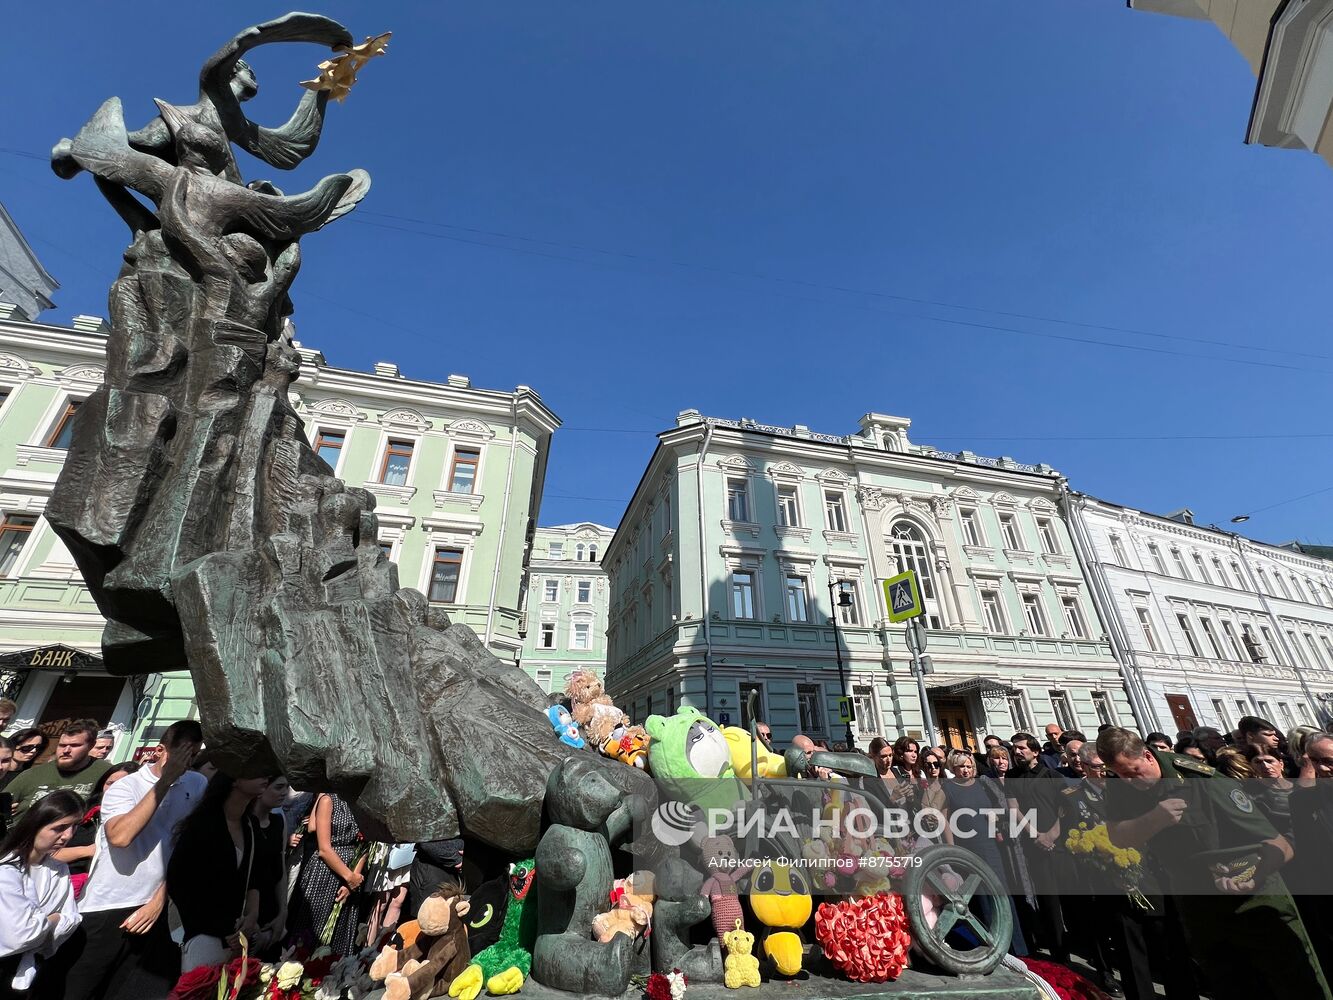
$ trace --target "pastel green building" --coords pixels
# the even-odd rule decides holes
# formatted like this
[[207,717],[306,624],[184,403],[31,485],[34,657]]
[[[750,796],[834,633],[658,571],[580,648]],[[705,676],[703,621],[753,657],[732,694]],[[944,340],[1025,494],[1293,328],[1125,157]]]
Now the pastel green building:
[[[560,421],[527,386],[503,392],[473,387],[466,376],[452,375],[441,383],[408,378],[391,363],[377,363],[371,373],[337,368],[316,351],[301,347],[302,371],[290,394],[313,445],[342,478],[375,494],[383,548],[398,564],[400,584],[420,590],[473,630],[498,657],[517,664],[522,646],[521,611],[527,559],[539,512],[552,435]],[[62,719],[90,717],[119,729],[118,757],[155,740],[166,724],[195,714],[192,686],[186,671],[126,679],[108,676],[100,667],[102,621],[69,554],[40,516],[63,464],[70,416],[102,380],[107,331],[98,318],[80,317],[71,329],[26,321],[15,309],[0,309],[0,515],[0,688],[20,706],[13,724],[55,727]]]
[[614,534],[614,529],[589,522],[538,528],[533,541],[523,620],[526,633],[520,663],[546,692],[563,692],[568,676],[577,669],[588,669],[604,677],[606,664],[606,630],[609,595],[607,576],[599,560]]
[[1052,722],[1093,732],[1101,722],[1133,723],[1123,684],[1058,504],[1061,479],[1054,469],[915,445],[908,438],[909,420],[876,413],[862,417],[859,433],[840,436],[703,416],[688,409],[663,434],[603,561],[610,578],[608,690],[635,720],[690,704],[722,724],[748,725],[747,694],[756,691],[761,712],[780,741],[799,733],[841,742],[852,715],[853,741],[863,748],[873,735],[924,734],[922,704],[902,625],[888,625],[882,581],[911,569],[921,580],[932,672],[923,678],[935,727],[930,741],[975,749],[986,732],[1008,735]]

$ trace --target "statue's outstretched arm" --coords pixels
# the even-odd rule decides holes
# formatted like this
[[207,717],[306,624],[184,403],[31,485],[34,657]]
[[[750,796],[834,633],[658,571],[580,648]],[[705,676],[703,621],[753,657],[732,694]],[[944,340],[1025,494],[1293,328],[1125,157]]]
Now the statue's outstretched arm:
[[120,99],[112,97],[106,101],[69,144],[68,154],[79,166],[105,181],[135,190],[149,198],[156,204],[160,204],[173,167],[154,156],[139,152],[129,145]]
[[320,139],[329,95],[327,91],[313,92],[307,91],[289,120],[282,126],[270,129],[246,120],[245,135],[235,137],[235,141],[253,155],[271,165],[281,169],[292,169],[313,153]]
[[237,35],[221,47],[201,68],[200,91],[214,97],[221,91],[229,94],[234,65],[246,52],[262,44],[278,42],[309,42],[326,45],[330,48],[353,45],[353,37],[343,25],[323,15],[295,12],[249,28]]
[[219,205],[222,217],[233,219],[249,231],[269,240],[289,241],[316,230],[350,210],[369,188],[369,178],[363,171],[355,170],[347,174],[337,174],[326,177],[310,190],[298,195],[280,196],[261,193],[245,188],[236,187],[225,194],[226,204]]

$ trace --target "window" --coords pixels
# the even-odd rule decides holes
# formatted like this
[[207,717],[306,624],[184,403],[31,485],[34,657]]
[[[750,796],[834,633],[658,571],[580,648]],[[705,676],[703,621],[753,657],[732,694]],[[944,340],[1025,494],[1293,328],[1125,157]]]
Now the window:
[[1322,645],[1325,653],[1330,661],[1333,662],[1333,643],[1327,635],[1321,634],[1320,639]]
[[1251,709],[1244,700],[1238,699],[1234,702],[1237,712],[1237,718],[1252,714]]
[[1285,631],[1290,642],[1295,658],[1299,661],[1300,665],[1308,667],[1310,665],[1307,661],[1303,650],[1298,641],[1295,631],[1290,629]]
[[1073,712],[1068,692],[1057,690],[1049,690],[1049,695],[1056,722],[1065,730],[1076,730],[1078,724]]
[[1226,658],[1216,636],[1212,621],[1208,618],[1201,615],[1199,620],[1202,631],[1212,650],[1214,658],[1221,659]]
[[1274,717],[1269,703],[1260,699],[1257,703],[1260,715],[1265,719],[1271,720]]
[[1043,552],[1047,554],[1060,554],[1060,549],[1056,532],[1053,522],[1046,518],[1038,518],[1037,523],[1038,533]]
[[1326,669],[1327,665],[1323,660],[1315,641],[1313,634],[1309,632],[1304,632],[1303,637],[1310,652],[1313,665]]
[[314,445],[315,452],[332,468],[336,470],[340,456],[346,440],[345,431],[319,430]]
[[0,577],[10,576],[14,566],[38,519],[35,515],[6,514],[0,528]]
[[1017,692],[1008,694],[1007,699],[1013,727],[1015,732],[1029,732],[1033,730],[1024,697],[1022,693]]
[[429,598],[433,601],[452,604],[457,602],[459,581],[463,554],[460,549],[438,548],[435,552],[432,570]]
[[840,589],[850,597],[850,603],[845,606],[835,604],[835,609],[843,626],[859,626],[859,596],[856,582],[842,581]]
[[390,440],[387,445],[380,470],[379,480],[381,484],[392,486],[404,486],[407,480],[414,449],[414,442],[407,440]]
[[539,645],[541,649],[554,649],[556,645],[556,626],[554,622],[542,622],[540,626],[540,636]]
[[535,672],[535,681],[544,693],[550,693],[552,676],[550,669],[540,669]]
[[1308,600],[1304,587],[1301,584],[1299,577],[1293,575],[1291,578],[1293,589],[1296,599],[1304,602],[1313,603]]
[[1212,705],[1217,722],[1219,727],[1223,733],[1230,733],[1234,728],[1226,710],[1225,702],[1220,699],[1212,699]]
[[1180,576],[1183,580],[1192,580],[1189,572],[1183,555],[1179,549],[1172,549],[1172,555]]
[[1162,575],[1168,575],[1167,569],[1159,548],[1156,543],[1149,543],[1148,548],[1149,552],[1153,560],[1156,572]]
[[1215,572],[1217,584],[1224,587],[1228,586],[1227,580],[1222,562],[1217,556],[1213,556],[1211,561]]
[[1276,595],[1267,577],[1265,570],[1260,566],[1256,572],[1261,588],[1264,592],[1274,596]]
[[576,561],[586,561],[586,544],[579,542],[575,548],[575,557]]
[[572,636],[572,650],[586,650],[590,649],[590,643],[591,625],[588,623],[575,623],[573,627]]
[[393,542],[382,540],[378,543],[381,551],[386,558],[391,559],[392,557]]
[[675,714],[677,710],[676,698],[677,696],[675,687],[668,687],[665,691],[666,716],[670,716]]
[[1047,634],[1043,615],[1040,606],[1040,596],[1035,594],[1024,594],[1023,599],[1023,605],[1028,631],[1033,635],[1041,636]]
[[731,583],[732,605],[733,617],[737,619],[752,619],[756,618],[754,584],[754,574],[750,572],[733,572]]
[[547,602],[557,602],[559,599],[559,583],[558,579],[547,579],[544,581],[543,600]]
[[726,485],[727,495],[727,516],[729,520],[736,522],[746,522],[750,521],[749,512],[748,489],[747,479],[729,478]]
[[1116,725],[1117,721],[1112,698],[1108,692],[1102,691],[1093,691],[1090,696],[1099,725]]
[[778,488],[777,494],[778,498],[778,518],[780,526],[795,527],[800,527],[799,507],[796,487],[784,486]]
[[1237,661],[1244,662],[1248,659],[1242,652],[1233,627],[1231,622],[1224,620],[1221,623],[1222,630],[1227,642],[1228,649],[1232,655],[1231,658]]
[[563,542],[553,541],[548,543],[548,557],[554,560],[564,559],[564,555]]
[[1195,636],[1189,617],[1183,613],[1178,613],[1176,615],[1179,627],[1186,641],[1192,655],[1198,657],[1202,655]]
[[1067,597],[1062,599],[1063,614],[1067,630],[1071,636],[1078,638],[1087,638],[1087,633],[1079,607],[1077,598]]
[[880,733],[876,701],[873,686],[867,685],[854,685],[852,689],[852,700],[855,717],[855,728],[858,735],[864,737],[871,737]]
[[1281,574],[1275,571],[1274,577],[1281,592],[1283,597],[1290,600],[1292,596],[1285,580]]
[[982,546],[984,542],[977,516],[977,512],[973,510],[960,508],[959,514],[964,543],[973,546]]
[[794,575],[787,575],[785,582],[785,593],[788,619],[792,622],[803,623],[809,621],[809,600],[807,583],[805,577]]
[[598,558],[598,547],[595,543],[588,545],[588,561],[592,562],[596,562]]
[[988,629],[993,634],[1003,634],[1007,631],[999,592],[992,590],[982,590],[981,597],[984,618]]
[[1290,704],[1285,702],[1279,702],[1278,705],[1279,712],[1288,730],[1296,726],[1296,721],[1293,715]]
[[1266,652],[1259,641],[1254,635],[1249,625],[1245,623],[1242,627],[1242,640],[1251,661],[1256,663],[1265,662]]
[[1192,556],[1200,581],[1207,583],[1211,583],[1212,581],[1207,571],[1203,557],[1197,552]]
[[73,428],[73,418],[82,402],[77,400],[71,400],[62,413],[47,440],[46,447],[56,449],[68,449],[72,440]]
[[1275,655],[1276,646],[1272,632],[1265,626],[1260,626],[1264,639],[1264,646],[1270,656]]
[[900,573],[910,570],[916,573],[922,599],[926,606],[927,626],[932,629],[940,629],[941,623],[929,555],[923,536],[917,527],[908,521],[898,521],[891,526],[889,539],[890,553]]
[[577,603],[586,604],[591,602],[591,581],[585,580],[581,580],[577,582],[576,599]]
[[751,717],[749,707],[750,693],[754,692],[756,696],[755,700],[757,715],[760,720],[764,719],[766,715],[764,704],[763,689],[763,682],[741,682],[738,687],[740,728],[749,731],[751,724]]
[[822,704],[823,697],[820,685],[798,684],[796,689],[799,720],[801,732],[807,734],[824,732]]
[[1112,549],[1113,557],[1118,565],[1123,566],[1128,566],[1128,562],[1121,538],[1115,535],[1111,535],[1110,540]]
[[1155,637],[1150,614],[1147,608],[1137,607],[1136,611],[1146,644],[1149,650],[1155,652],[1160,651],[1160,647]]
[[825,491],[824,500],[827,530],[844,533],[848,531],[848,521],[846,511],[844,494],[839,491]]
[[447,491],[456,494],[474,494],[475,490],[480,453],[475,449],[464,449],[460,448],[455,450],[452,460],[449,474]]
[[1244,576],[1238,563],[1233,560],[1230,565],[1236,586],[1239,590],[1248,592]]

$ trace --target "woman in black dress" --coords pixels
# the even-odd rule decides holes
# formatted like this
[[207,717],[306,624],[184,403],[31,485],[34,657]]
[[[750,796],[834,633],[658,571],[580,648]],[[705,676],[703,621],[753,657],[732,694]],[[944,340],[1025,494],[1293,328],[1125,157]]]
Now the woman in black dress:
[[[357,894],[364,880],[365,853],[362,849],[364,841],[349,806],[336,795],[322,794],[316,801],[309,823],[313,835],[305,838],[305,855],[297,886],[289,905],[289,943],[314,947],[327,944],[335,954],[348,955],[354,951],[360,913],[360,900]],[[340,907],[333,928],[327,927],[336,907]]]

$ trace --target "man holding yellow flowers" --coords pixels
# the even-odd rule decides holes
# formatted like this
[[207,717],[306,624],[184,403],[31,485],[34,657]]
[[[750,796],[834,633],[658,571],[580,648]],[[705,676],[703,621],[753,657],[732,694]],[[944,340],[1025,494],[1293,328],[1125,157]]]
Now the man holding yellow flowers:
[[1293,857],[1290,843],[1276,831],[1239,784],[1192,757],[1148,749],[1136,732],[1112,727],[1097,736],[1097,753],[1118,779],[1106,782],[1105,801],[1108,840],[1115,848],[1144,850],[1162,875],[1179,914],[1190,951],[1207,976],[1214,1000],[1251,1000],[1258,996],[1299,997],[1303,1000],[1333,1000],[1279,869]]

